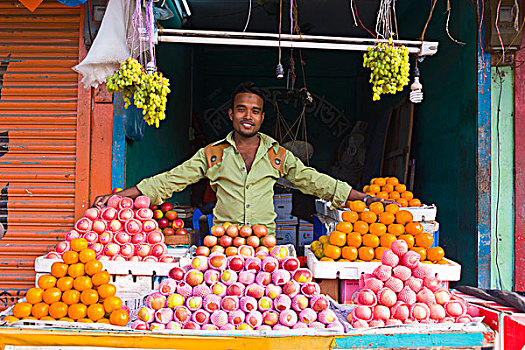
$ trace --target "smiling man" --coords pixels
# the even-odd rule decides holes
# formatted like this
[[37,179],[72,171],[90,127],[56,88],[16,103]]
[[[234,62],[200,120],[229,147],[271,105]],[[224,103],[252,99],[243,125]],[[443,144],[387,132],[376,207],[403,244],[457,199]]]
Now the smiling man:
[[[306,194],[311,194],[333,202],[333,206],[338,206],[349,200],[365,200],[368,204],[381,199],[368,196],[351,188],[351,186],[306,166],[290,152],[279,146],[277,141],[259,131],[264,120],[264,100],[262,92],[252,83],[245,83],[238,86],[232,96],[232,105],[228,112],[234,129],[226,137],[199,150],[193,157],[171,170],[143,180],[135,186],[119,192],[119,195],[134,198],[142,194],[150,197],[153,204],[159,204],[171,196],[203,178],[208,178],[212,189],[217,193],[217,203],[214,209],[214,225],[229,222],[242,225],[265,224],[271,234],[275,232],[275,213],[273,203],[273,188],[277,179],[282,177],[288,180],[298,189]],[[110,195],[96,197],[94,204],[100,206],[106,203]]]

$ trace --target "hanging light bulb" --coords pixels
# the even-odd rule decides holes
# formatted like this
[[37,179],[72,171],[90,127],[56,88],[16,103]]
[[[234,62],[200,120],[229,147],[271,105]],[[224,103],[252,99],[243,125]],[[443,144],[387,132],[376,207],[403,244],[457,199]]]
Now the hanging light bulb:
[[278,63],[278,64],[275,71],[277,80],[278,79],[283,79],[284,77],[284,69],[281,63]]
[[156,71],[156,67],[154,62],[151,61],[147,63],[146,68],[147,73],[151,75],[152,74]]
[[411,90],[409,98],[412,103],[421,103],[423,100],[423,94],[422,89],[423,87],[419,80],[420,73],[418,68],[416,64],[416,66],[414,70],[414,81],[411,86]]

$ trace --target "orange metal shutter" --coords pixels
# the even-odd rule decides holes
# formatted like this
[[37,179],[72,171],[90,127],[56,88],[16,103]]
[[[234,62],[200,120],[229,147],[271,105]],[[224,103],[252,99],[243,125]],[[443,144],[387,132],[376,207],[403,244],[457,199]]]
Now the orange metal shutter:
[[55,245],[74,224],[75,201],[78,75],[70,68],[78,63],[79,49],[79,34],[82,8],[70,8],[52,0],[46,0],[32,14],[16,0],[0,0],[0,220],[7,228],[6,236],[0,241],[0,309],[12,304],[35,284],[34,259],[52,249]]

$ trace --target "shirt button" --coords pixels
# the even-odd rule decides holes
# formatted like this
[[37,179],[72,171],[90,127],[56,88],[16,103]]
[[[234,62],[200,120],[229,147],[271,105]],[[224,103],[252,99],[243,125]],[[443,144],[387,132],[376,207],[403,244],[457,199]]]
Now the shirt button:
[[246,208],[250,208],[250,204],[248,204],[247,203]]
[[246,185],[246,189],[249,189],[249,185]]
[[245,169],[245,167],[242,167],[243,172]]

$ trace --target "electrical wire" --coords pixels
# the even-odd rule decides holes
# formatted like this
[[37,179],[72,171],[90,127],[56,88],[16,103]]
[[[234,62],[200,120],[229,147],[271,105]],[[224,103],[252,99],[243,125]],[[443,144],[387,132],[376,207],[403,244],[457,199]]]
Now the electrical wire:
[[280,4],[279,21],[279,37],[278,56],[278,64],[281,64],[281,42],[282,24],[282,1],[284,0],[280,0]]
[[498,258],[499,254],[499,246],[498,221],[500,194],[500,185],[501,181],[500,174],[500,143],[499,136],[500,138],[499,129],[500,113],[501,101],[503,86],[503,79],[502,75],[499,71],[499,67],[496,67],[496,73],[499,78],[500,84],[496,117],[496,131],[497,157],[497,172],[498,176],[497,189],[496,203],[495,218],[495,244],[496,246],[495,261],[497,272],[497,284],[499,285],[499,289],[502,290],[503,289],[501,275]]
[[433,15],[434,10],[438,0],[433,0],[429,14],[421,35],[420,40],[423,41],[430,21]]
[[446,28],[446,32],[449,38],[454,42],[458,44],[463,46],[467,44],[463,42],[461,42],[452,37],[449,31],[449,25],[451,14],[451,9],[450,0],[447,0],[447,15]]
[[[507,47],[500,58],[496,64],[497,67],[503,59],[504,55],[512,46],[514,42],[521,32],[522,31],[525,24],[525,15],[524,17],[521,26],[511,42]],[[521,47],[520,48],[521,50]]]
[[498,24],[500,11],[500,8],[502,0],[499,0],[496,13],[495,25],[498,36],[502,49],[502,57],[504,60],[505,54],[505,50]]
[[252,0],[248,0],[249,2],[249,9],[247,18],[245,26],[243,30],[243,32],[245,32],[249,24],[251,16],[252,6]]
[[370,35],[376,39],[377,39],[377,36],[373,33],[366,27],[363,24],[358,14],[356,2],[355,4],[355,0],[353,3],[355,11],[356,16],[362,28],[366,30]]

